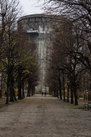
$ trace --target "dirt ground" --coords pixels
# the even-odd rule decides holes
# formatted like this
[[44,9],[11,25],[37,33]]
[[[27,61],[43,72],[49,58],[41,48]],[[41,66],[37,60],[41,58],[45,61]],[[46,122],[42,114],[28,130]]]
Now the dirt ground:
[[18,103],[10,104],[9,106],[5,106],[2,108],[0,108],[0,137],[91,137],[91,112],[79,109],[74,109],[70,107],[61,101],[56,98],[49,96],[43,97],[40,95],[35,95],[35,96],[28,98],[25,99],[21,101],[16,102]]

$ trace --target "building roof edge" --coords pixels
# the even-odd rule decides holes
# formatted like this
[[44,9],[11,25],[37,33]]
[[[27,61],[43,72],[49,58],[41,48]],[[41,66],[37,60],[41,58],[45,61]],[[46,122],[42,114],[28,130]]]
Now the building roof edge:
[[61,15],[57,15],[53,14],[54,15],[50,14],[46,14],[42,13],[44,14],[31,14],[23,16],[18,19],[18,22],[24,19],[26,19],[32,17],[48,17],[52,18],[57,17],[58,18],[59,17],[63,17]]

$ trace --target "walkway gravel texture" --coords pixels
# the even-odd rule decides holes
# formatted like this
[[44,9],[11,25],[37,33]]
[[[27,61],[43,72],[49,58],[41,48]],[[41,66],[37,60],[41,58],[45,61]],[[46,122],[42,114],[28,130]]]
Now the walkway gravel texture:
[[0,108],[0,137],[91,137],[91,113],[90,111],[86,111],[79,109],[74,109],[70,107],[61,101],[56,98],[49,96],[43,97],[40,95],[35,95],[35,96],[28,98],[25,99],[21,101],[16,102],[18,103],[10,104],[9,106],[5,106],[2,108]]

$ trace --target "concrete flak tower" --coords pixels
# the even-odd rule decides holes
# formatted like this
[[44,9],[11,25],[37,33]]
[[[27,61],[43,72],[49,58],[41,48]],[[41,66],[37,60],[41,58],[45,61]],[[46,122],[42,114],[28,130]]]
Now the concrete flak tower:
[[56,20],[54,15],[37,14],[33,14],[35,15],[29,15],[21,17],[18,21],[18,31],[25,32],[32,37],[32,38],[36,45],[37,49],[37,57],[39,69],[39,75],[38,86],[36,88],[36,92],[40,92],[39,93],[44,90],[47,90],[48,93],[48,88],[45,82],[46,71],[47,67],[48,63],[47,65],[47,60],[50,55],[50,51],[48,49],[49,46],[51,46],[50,35],[51,30],[52,32],[53,26],[53,22],[55,22],[55,20]]

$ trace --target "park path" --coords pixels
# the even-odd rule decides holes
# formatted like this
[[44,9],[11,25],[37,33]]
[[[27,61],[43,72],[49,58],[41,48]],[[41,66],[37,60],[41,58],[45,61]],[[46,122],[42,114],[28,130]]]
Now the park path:
[[0,137],[91,137],[91,112],[78,109],[74,109],[70,107],[65,103],[64,103],[56,98],[49,96],[43,97],[40,95],[36,95],[32,97],[31,97],[10,105],[2,108],[0,108]]

